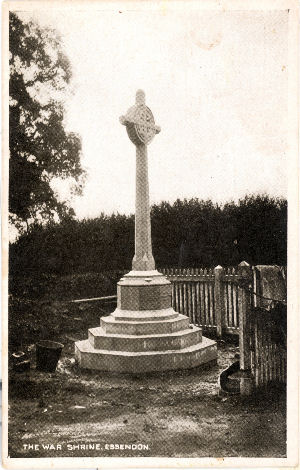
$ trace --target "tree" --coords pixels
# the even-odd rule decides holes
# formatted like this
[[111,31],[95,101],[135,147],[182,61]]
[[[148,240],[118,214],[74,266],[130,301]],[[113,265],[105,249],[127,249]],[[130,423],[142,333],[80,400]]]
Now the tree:
[[9,210],[12,222],[19,227],[25,222],[27,226],[34,222],[48,221],[74,215],[74,211],[69,206],[68,201],[60,201],[50,184],[53,178],[69,179],[72,193],[81,193],[85,173],[80,163],[81,151],[81,142],[78,134],[67,132],[64,127],[64,103],[63,96],[68,92],[71,75],[70,64],[62,49],[61,41],[56,32],[47,28],[42,28],[33,22],[24,22],[14,13],[10,13],[9,45],[10,49],[9,118]]

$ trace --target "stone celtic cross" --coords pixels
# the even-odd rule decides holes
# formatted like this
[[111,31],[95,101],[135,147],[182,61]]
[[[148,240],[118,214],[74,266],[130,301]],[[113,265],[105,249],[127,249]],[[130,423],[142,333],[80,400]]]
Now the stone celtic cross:
[[172,286],[170,281],[161,273],[156,270],[152,253],[151,238],[147,156],[147,146],[161,129],[156,125],[152,113],[145,103],[145,94],[139,90],[136,95],[136,104],[128,110],[127,114],[120,118],[121,123],[126,126],[127,132],[136,149],[136,203],[135,226],[135,253],[132,264],[132,270],[124,275],[117,284],[117,308],[109,316],[100,318],[101,326],[89,329],[88,339],[74,343],[76,360],[83,369],[93,369],[103,371],[118,372],[134,374],[151,372],[193,368],[205,363],[217,363],[217,343],[202,336],[201,328],[189,324],[189,318],[185,315],[176,312],[172,306]]
[[136,189],[135,234],[135,253],[132,264],[133,271],[151,271],[155,269],[155,264],[152,252],[151,233],[148,176],[148,167],[147,146],[158,132],[160,132],[160,127],[156,125],[151,110],[145,105],[145,94],[142,90],[138,90],[136,94],[136,104],[130,108],[125,115],[120,117],[121,124],[125,125],[129,137],[136,147]]

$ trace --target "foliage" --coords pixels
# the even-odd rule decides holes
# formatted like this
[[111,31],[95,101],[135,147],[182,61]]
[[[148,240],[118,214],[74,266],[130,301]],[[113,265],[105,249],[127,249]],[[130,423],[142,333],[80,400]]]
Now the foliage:
[[[153,206],[151,211],[153,249],[156,266],[213,267],[219,264],[226,266],[236,265],[243,260],[253,264],[271,264],[286,265],[287,223],[287,201],[280,199],[276,199],[265,196],[248,196],[236,203],[231,202],[222,207],[209,201],[204,201],[196,199],[177,201],[172,204],[165,202]],[[124,271],[129,270],[134,252],[134,216],[100,214],[98,218],[79,221],[69,219],[59,223],[52,223],[45,226],[36,225],[28,234],[23,234],[10,248],[10,275],[25,274],[39,277],[41,273],[68,274],[93,272],[98,273],[117,270]]]
[[158,205],[152,206],[152,227],[154,256],[160,266],[172,266],[177,265],[182,267],[201,266],[210,266],[214,264],[214,259],[219,258],[219,246],[221,242],[220,233],[221,228],[217,225],[222,222],[221,217],[222,211],[218,205],[209,200],[206,201],[195,199],[176,200],[173,205],[164,202]]
[[160,266],[207,267],[213,267],[219,264],[226,266],[233,266],[244,260],[252,264],[286,264],[287,222],[287,200],[271,198],[266,195],[257,196],[247,196],[236,203],[230,202],[223,207],[208,201],[194,199],[181,201],[177,200],[172,206],[168,203],[162,203],[152,207],[152,220],[154,256]]
[[[46,226],[37,225],[28,233],[21,236],[18,241],[10,246],[10,269],[12,273],[25,272],[33,276],[37,273],[65,274],[110,271],[130,268],[133,250],[133,241],[134,221],[133,217],[127,217],[123,215],[106,216],[102,213],[98,218],[79,221],[68,219],[63,220],[60,224],[51,223]],[[33,258],[32,253],[37,254]]]
[[80,138],[76,134],[66,132],[64,125],[64,113],[63,96],[67,93],[71,75],[70,65],[62,49],[61,41],[54,31],[46,28],[43,29],[33,22],[24,23],[15,13],[10,13],[9,44],[10,48],[9,117],[9,148],[10,152],[9,169],[9,209],[13,224],[25,222],[48,220],[74,215],[73,209],[68,208],[68,201],[59,201],[51,185],[52,178],[71,179],[75,191],[80,193],[84,172],[80,164],[81,150]]

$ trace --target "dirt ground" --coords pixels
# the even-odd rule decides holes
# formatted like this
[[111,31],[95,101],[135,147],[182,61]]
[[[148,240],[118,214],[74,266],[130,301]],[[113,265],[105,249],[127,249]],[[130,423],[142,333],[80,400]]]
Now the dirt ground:
[[[284,395],[276,393],[263,393],[247,400],[237,396],[221,396],[218,390],[218,373],[232,362],[236,348],[229,345],[219,346],[219,364],[207,370],[199,369],[148,376],[121,377],[77,371],[70,344],[55,373],[44,373],[33,370],[28,374],[12,375],[10,387],[9,451],[10,457],[112,456],[216,457],[235,457],[239,456],[256,457],[285,457],[285,408]],[[143,450],[115,450],[116,444],[142,444],[147,447]],[[23,444],[38,445],[37,450],[31,450]],[[93,444],[90,449],[80,446],[84,444]],[[52,444],[52,450],[42,448]]]
[[[36,371],[34,345],[28,340],[28,354],[31,360],[31,371],[26,373],[16,373],[10,370],[9,397],[9,457],[109,457],[239,457],[286,457],[286,441],[285,392],[272,388],[267,392],[260,392],[250,398],[219,394],[218,379],[220,372],[232,363],[239,348],[231,343],[219,342],[218,347],[218,366],[143,376],[119,376],[78,370],[74,358],[74,341],[87,337],[87,328],[99,324],[98,314],[84,305],[81,309],[65,311],[60,329],[47,338],[61,341],[65,346],[55,374]],[[61,306],[56,303],[51,312],[53,318],[61,312]],[[42,310],[39,319],[49,318],[49,308],[43,317]]]

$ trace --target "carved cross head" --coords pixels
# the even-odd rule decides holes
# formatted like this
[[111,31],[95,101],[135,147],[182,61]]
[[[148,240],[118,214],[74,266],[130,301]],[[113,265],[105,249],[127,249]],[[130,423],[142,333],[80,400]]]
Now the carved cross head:
[[127,130],[128,135],[131,141],[136,145],[148,145],[157,133],[161,130],[159,126],[155,125],[154,117],[150,109],[146,106],[145,101],[145,93],[141,90],[136,91],[136,104],[130,108],[127,112],[125,116],[121,116],[120,119],[121,124],[125,125]]

